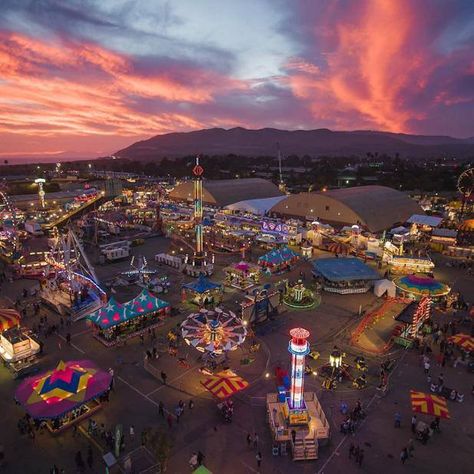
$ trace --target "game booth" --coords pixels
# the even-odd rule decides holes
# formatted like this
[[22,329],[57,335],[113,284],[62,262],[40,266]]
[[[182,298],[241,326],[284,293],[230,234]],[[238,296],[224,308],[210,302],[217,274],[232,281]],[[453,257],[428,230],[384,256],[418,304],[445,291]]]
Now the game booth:
[[260,267],[257,265],[243,261],[235,264],[233,264],[223,269],[226,275],[225,280],[226,284],[244,291],[253,286],[259,284],[260,278]]
[[381,279],[379,274],[373,269],[357,258],[353,257],[337,257],[335,258],[324,258],[318,259],[313,262],[313,273],[316,278],[321,280],[322,286],[325,291],[334,293],[343,294],[366,293],[373,285],[375,280]]
[[48,430],[53,434],[58,434],[75,424],[90,416],[101,408],[102,401],[106,400],[112,383],[112,375],[100,369],[92,361],[86,360],[62,362],[54,369],[26,379],[20,384],[15,393],[15,399],[35,421],[44,422]]
[[106,346],[111,346],[130,338],[136,336],[160,325],[165,317],[170,314],[171,308],[170,304],[152,295],[148,290],[144,289],[139,295],[126,303],[118,303],[112,296],[106,305],[90,315],[87,318],[93,326],[94,336]]
[[276,273],[291,269],[291,265],[295,264],[299,259],[300,255],[291,249],[287,246],[281,246],[283,247],[276,248],[265,254],[258,259],[258,263],[262,268],[267,270],[272,273]]
[[0,355],[4,362],[15,378],[25,374],[28,370],[32,370],[37,361],[38,355],[40,351],[40,345],[33,337],[31,331],[25,328],[20,327],[20,315],[15,309],[0,309]]
[[218,305],[222,299],[223,287],[221,284],[215,283],[210,280],[202,273],[201,273],[196,281],[182,284],[182,302],[187,301],[201,307]]
[[431,273],[436,265],[427,257],[413,257],[397,255],[392,255],[388,262],[391,272],[399,274],[424,273]]

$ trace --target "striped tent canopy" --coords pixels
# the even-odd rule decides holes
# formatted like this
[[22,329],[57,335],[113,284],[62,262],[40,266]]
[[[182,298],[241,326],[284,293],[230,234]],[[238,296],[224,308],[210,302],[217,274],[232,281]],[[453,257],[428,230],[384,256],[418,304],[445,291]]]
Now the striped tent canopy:
[[412,410],[417,413],[425,414],[446,419],[449,419],[450,417],[449,411],[447,405],[447,401],[444,397],[432,394],[427,394],[423,392],[419,392],[411,390],[410,395]]
[[11,328],[20,325],[20,313],[14,309],[5,309],[1,308],[0,311],[0,333]]
[[453,336],[448,337],[448,341],[451,342],[456,345],[467,351],[474,351],[474,337],[471,336],[466,334],[460,333]]
[[350,252],[350,250],[349,246],[341,242],[334,242],[328,245],[328,251],[333,252],[331,253],[346,255]]
[[242,390],[248,387],[249,383],[234,372],[229,369],[210,376],[200,383],[212,394],[212,395],[219,399],[225,399]]

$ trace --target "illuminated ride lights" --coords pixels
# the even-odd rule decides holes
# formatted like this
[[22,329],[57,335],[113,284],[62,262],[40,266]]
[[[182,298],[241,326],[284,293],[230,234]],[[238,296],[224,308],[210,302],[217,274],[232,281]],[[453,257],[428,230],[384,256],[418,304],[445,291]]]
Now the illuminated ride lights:
[[291,372],[291,379],[290,398],[288,402],[290,409],[305,409],[304,398],[304,377],[305,357],[310,351],[310,347],[307,339],[310,334],[306,329],[300,328],[295,328],[290,331],[291,338],[288,349],[291,355],[292,353]]

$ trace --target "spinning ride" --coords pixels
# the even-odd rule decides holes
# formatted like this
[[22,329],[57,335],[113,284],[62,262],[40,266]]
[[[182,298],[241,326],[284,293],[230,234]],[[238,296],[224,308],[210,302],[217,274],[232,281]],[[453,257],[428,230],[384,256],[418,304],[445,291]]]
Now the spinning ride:
[[425,275],[419,274],[412,274],[394,279],[394,282],[397,288],[418,298],[424,296],[429,296],[436,298],[447,295],[451,290],[449,286]]
[[226,311],[216,308],[214,311],[202,310],[198,313],[193,313],[187,317],[185,321],[181,324],[182,335],[187,344],[204,353],[209,353],[217,355],[229,352],[237,349],[244,341],[247,335],[247,330],[242,321],[231,311]]

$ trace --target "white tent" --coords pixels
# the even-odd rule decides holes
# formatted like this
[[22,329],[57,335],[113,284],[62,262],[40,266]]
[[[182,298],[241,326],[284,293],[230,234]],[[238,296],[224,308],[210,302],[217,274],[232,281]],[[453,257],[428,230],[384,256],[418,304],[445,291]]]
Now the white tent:
[[374,294],[378,297],[382,297],[386,292],[388,297],[395,297],[396,293],[396,288],[395,284],[391,281],[387,279],[380,279],[382,280],[377,280],[374,285]]
[[288,196],[284,195],[280,196],[266,198],[245,200],[232,204],[225,206],[225,209],[236,211],[242,211],[247,212],[258,215],[263,215],[279,202]]

